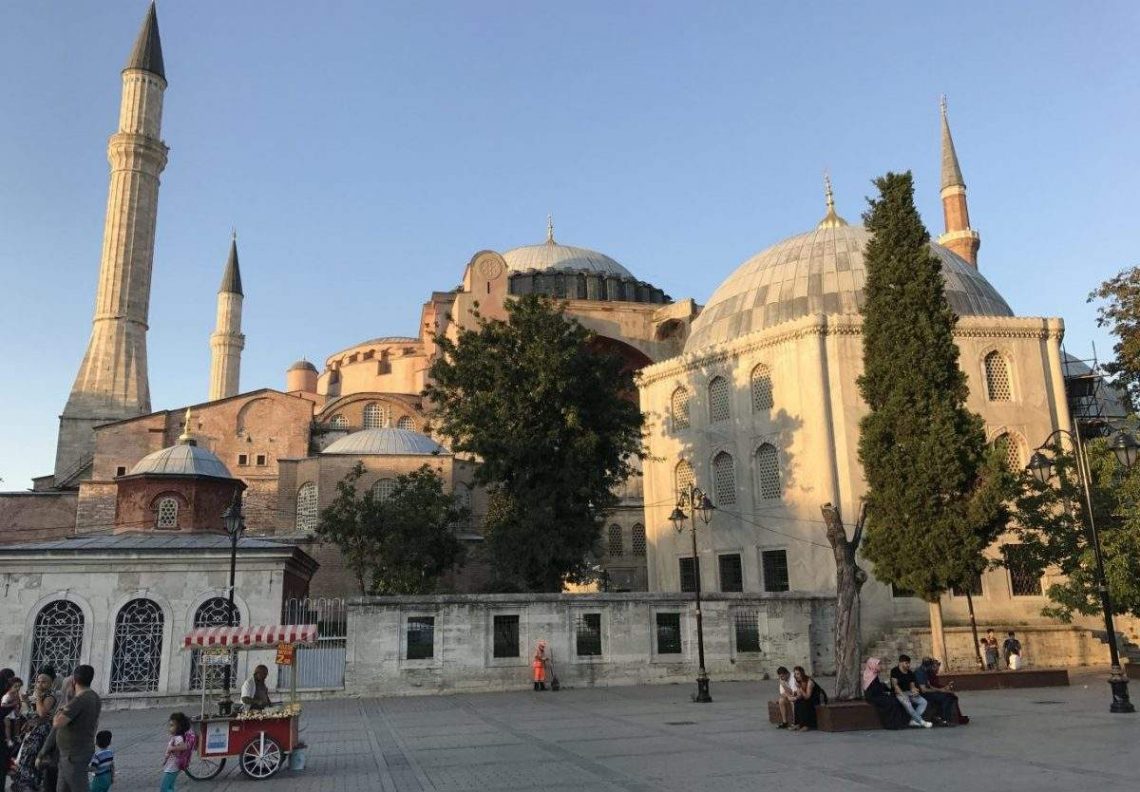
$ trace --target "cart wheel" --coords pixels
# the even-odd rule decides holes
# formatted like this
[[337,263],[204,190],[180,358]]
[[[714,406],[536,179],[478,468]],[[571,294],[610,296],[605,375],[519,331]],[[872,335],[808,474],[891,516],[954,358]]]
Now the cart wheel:
[[184,771],[186,775],[195,780],[209,780],[218,776],[224,768],[226,763],[226,757],[214,758],[206,758],[201,756],[196,752],[192,754],[189,765]]
[[284,763],[284,755],[277,741],[263,732],[246,744],[240,755],[240,766],[243,773],[253,779],[265,779],[276,773]]

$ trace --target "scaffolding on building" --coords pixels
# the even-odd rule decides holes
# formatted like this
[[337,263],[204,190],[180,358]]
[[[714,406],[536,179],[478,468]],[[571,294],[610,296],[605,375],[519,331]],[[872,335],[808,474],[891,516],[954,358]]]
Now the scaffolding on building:
[[1082,359],[1069,354],[1062,348],[1062,366],[1068,405],[1072,421],[1084,438],[1108,437],[1130,414],[1127,394],[1106,380],[1104,372],[1097,358],[1094,344],[1091,357]]

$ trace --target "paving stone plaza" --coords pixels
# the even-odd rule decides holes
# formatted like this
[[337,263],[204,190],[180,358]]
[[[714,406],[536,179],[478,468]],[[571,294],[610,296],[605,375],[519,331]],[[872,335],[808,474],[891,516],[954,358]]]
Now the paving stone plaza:
[[[689,704],[690,686],[671,685],[489,694],[339,700],[307,703],[303,719],[303,737],[310,745],[307,768],[297,773],[286,769],[267,781],[248,781],[232,764],[212,783],[179,779],[179,789],[212,792],[261,789],[294,792],[361,792],[403,790],[575,790],[649,792],[656,790],[803,792],[889,792],[986,790],[1044,792],[1095,789],[1099,792],[1135,790],[1140,746],[1140,715],[1110,715],[1104,674],[1081,671],[1068,687],[963,694],[963,708],[973,721],[963,728],[834,734],[784,732],[767,724],[764,703],[774,685],[770,682],[713,684],[713,705]],[[105,713],[102,725],[114,731],[118,765],[115,792],[153,791],[159,785],[167,709]]]

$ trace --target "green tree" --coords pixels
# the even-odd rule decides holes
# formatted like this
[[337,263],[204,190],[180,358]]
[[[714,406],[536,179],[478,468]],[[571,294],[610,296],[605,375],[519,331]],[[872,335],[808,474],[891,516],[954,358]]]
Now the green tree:
[[864,371],[857,384],[870,412],[862,419],[859,453],[868,486],[867,517],[863,550],[879,579],[912,591],[929,603],[936,652],[945,657],[939,597],[952,586],[970,578],[1002,517],[994,512],[1003,477],[985,476],[986,447],[982,419],[965,407],[968,388],[952,333],[957,319],[946,300],[940,260],[928,249],[929,236],[914,205],[912,177],[908,174],[889,173],[875,182],[879,192],[863,219],[873,235],[866,248],[866,302],[863,313]]
[[432,365],[425,395],[432,405],[438,430],[451,439],[453,450],[474,455],[481,462],[475,477],[490,490],[490,506],[484,522],[485,546],[497,588],[560,592],[566,580],[577,580],[589,574],[588,557],[597,544],[604,514],[616,503],[613,489],[636,471],[630,462],[642,454],[642,415],[629,396],[635,392],[632,376],[618,357],[598,350],[592,333],[564,315],[563,307],[549,299],[532,295],[508,302],[506,322],[478,317],[477,327],[459,332],[458,339],[437,338],[441,354]]
[[315,532],[319,538],[337,545],[363,594],[418,594],[433,591],[439,576],[463,561],[464,550],[453,530],[467,519],[467,510],[457,505],[454,496],[444,492],[442,478],[428,465],[396,478],[393,492],[386,498],[381,498],[370,489],[360,492],[357,484],[366,471],[360,462],[337,484],[337,496],[322,512]]
[[1106,303],[1098,308],[1097,318],[1098,326],[1107,327],[1117,340],[1113,347],[1114,359],[1103,366],[1107,373],[1114,377],[1114,383],[1124,389],[1133,405],[1140,404],[1140,315],[1140,266],[1122,271],[1112,278],[1104,282],[1088,296],[1089,303],[1100,299]]
[[[1015,502],[1013,532],[1020,543],[1017,561],[1039,576],[1049,569],[1063,576],[1045,589],[1049,602],[1042,614],[1068,622],[1074,614],[1096,615],[1101,613],[1101,603],[1096,582],[1096,566],[1088,528],[1083,490],[1080,486],[1073,456],[1059,448],[1054,448],[1055,476],[1044,485],[1028,474],[1021,478],[1021,491]],[[1085,443],[1091,476],[1094,515],[1102,548],[1114,613],[1140,616],[1140,466],[1127,472],[1102,438]]]

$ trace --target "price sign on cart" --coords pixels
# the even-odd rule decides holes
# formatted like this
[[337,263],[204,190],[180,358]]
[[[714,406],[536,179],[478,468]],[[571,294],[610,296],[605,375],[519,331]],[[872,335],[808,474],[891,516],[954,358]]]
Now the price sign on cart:
[[291,666],[294,664],[295,648],[294,644],[278,643],[276,651],[276,664],[279,666]]

